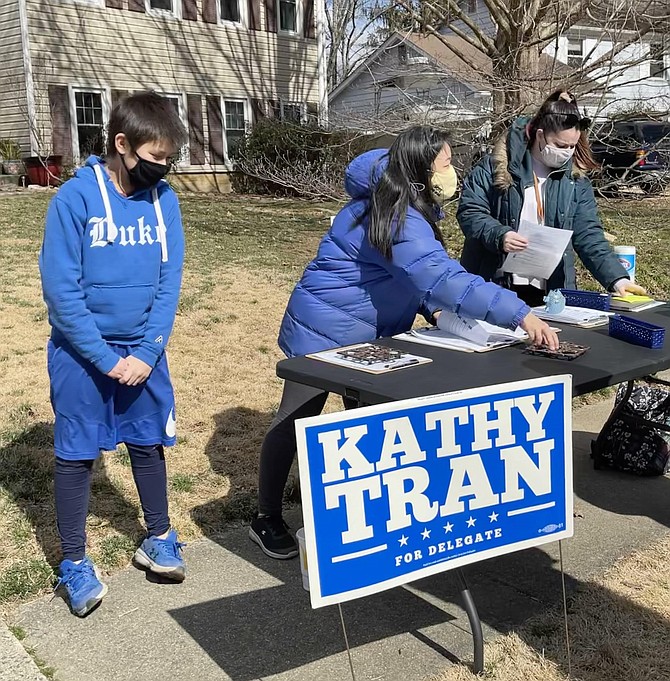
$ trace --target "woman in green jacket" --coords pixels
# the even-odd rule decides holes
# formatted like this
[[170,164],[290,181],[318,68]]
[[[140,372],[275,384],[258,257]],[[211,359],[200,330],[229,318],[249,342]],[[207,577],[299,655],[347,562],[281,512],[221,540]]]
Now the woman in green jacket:
[[[559,90],[550,96],[532,119],[519,118],[511,126],[506,136],[497,141],[492,154],[483,159],[465,179],[457,216],[459,224],[466,238],[460,262],[466,270],[512,289],[530,305],[539,305],[547,291],[557,288],[576,288],[575,251],[589,271],[605,289],[620,294],[645,292],[642,288],[633,284],[605,238],[588,172],[596,167],[587,139],[588,120],[582,118],[573,94]],[[521,251],[528,247],[528,240],[516,233],[522,221],[573,231],[572,241],[549,280],[525,278],[501,272],[501,267],[507,254]]]

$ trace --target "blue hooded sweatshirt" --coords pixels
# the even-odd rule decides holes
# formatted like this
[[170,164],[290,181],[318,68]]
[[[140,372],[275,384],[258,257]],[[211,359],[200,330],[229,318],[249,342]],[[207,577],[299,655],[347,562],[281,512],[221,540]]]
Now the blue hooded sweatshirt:
[[153,189],[138,191],[127,197],[117,191],[100,158],[91,156],[75,177],[63,184],[49,206],[39,262],[44,298],[47,305],[54,343],[67,341],[79,355],[105,374],[113,369],[120,357],[109,344],[138,346],[131,353],[153,368],[164,351],[174,322],[180,289],[184,252],[184,238],[177,196],[164,180]]
[[505,327],[515,328],[531,310],[514,293],[466,272],[457,261],[450,258],[428,222],[416,209],[409,207],[403,228],[395,233],[392,248],[392,257],[387,260],[368,240],[368,210],[372,189],[387,165],[387,150],[372,150],[354,159],[346,170],[345,189],[352,199],[337,215],[330,230],[322,240],[315,258],[307,267],[291,295],[279,333],[279,346],[288,357],[297,356],[404,332],[411,328],[417,313],[431,314],[437,310],[448,310]]

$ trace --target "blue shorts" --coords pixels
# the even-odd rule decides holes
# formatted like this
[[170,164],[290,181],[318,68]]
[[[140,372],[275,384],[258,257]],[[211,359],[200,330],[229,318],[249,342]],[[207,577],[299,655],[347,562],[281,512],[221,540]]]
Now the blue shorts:
[[[54,443],[56,457],[71,460],[96,459],[101,450],[114,450],[118,443],[125,442],[138,445],[156,445],[173,446],[176,441],[174,395],[165,354],[161,357],[146,382],[138,386],[126,386],[100,372],[89,362],[80,357],[67,342],[50,340],[47,349],[47,361],[51,387],[51,402],[55,414]],[[114,345],[109,346],[122,358],[132,354],[133,346]]]

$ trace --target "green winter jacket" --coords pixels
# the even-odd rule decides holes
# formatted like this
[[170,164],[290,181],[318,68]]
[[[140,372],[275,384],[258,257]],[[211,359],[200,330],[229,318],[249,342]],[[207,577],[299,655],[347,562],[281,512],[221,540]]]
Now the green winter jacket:
[[[533,185],[532,162],[525,131],[529,119],[519,118],[512,125],[506,138],[499,140],[492,154],[483,159],[465,179],[457,215],[458,222],[466,238],[461,259],[462,266],[470,272],[503,284],[509,281],[495,277],[505,257],[502,247],[503,236],[509,230],[518,230],[525,188]],[[605,289],[611,290],[615,281],[629,277],[607,242],[597,211],[597,207],[591,183],[585,173],[570,163],[551,173],[544,185],[545,224],[551,227],[573,230],[572,247],[568,247],[560,264],[547,282],[548,290],[559,288],[576,289],[575,250],[586,267]]]

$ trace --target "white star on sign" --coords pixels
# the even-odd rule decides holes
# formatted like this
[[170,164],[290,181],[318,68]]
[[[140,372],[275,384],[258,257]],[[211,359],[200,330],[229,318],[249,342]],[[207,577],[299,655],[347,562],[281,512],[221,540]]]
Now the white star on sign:
[[467,524],[467,525],[469,528],[474,526],[476,521],[472,516],[468,519]]
[[431,531],[426,528],[425,528],[423,532],[421,534],[424,540],[429,538],[431,533]]
[[444,526],[443,526],[445,530],[445,533],[447,533],[451,532],[453,528],[453,524],[449,522]]
[[498,515],[500,515],[495,512],[493,512],[489,515],[490,521],[491,522],[496,522],[498,519]]
[[400,546],[407,546],[408,539],[409,538],[404,535],[403,534],[399,540],[398,539]]

